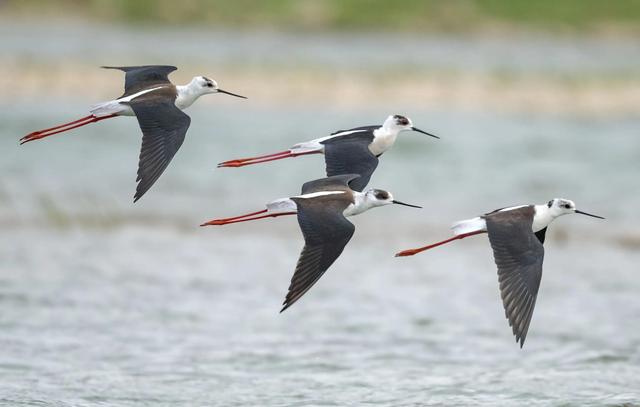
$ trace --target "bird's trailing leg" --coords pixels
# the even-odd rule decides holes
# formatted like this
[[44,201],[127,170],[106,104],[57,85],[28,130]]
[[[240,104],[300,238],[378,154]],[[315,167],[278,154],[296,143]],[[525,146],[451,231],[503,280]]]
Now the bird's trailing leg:
[[295,151],[291,150],[286,150],[281,152],[277,153],[254,157],[244,158],[225,161],[218,164],[218,168],[227,167],[241,167],[249,165],[256,164],[288,158],[311,154],[317,154],[322,152],[320,150],[314,151],[309,151],[296,153]]
[[484,231],[475,231],[473,232],[457,235],[451,238],[432,244],[423,247],[412,249],[405,250],[400,252],[396,253],[395,257],[400,257],[411,256],[424,251],[437,247],[456,240],[483,233],[487,233]]
[[110,115],[102,116],[89,115],[74,121],[53,127],[33,132],[20,139],[20,144],[44,138],[56,134],[70,130],[103,120],[117,116],[115,113]]
[[272,217],[275,217],[287,215],[294,215],[298,213],[294,211],[280,212],[273,212],[271,213],[266,209],[259,211],[234,217],[227,218],[215,219],[205,223],[204,223],[199,226],[224,225],[234,223],[244,222]]

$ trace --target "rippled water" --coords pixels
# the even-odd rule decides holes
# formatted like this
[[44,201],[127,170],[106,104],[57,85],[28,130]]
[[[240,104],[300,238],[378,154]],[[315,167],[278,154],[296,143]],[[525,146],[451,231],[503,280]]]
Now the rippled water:
[[[139,144],[137,124],[129,118],[109,121],[43,142],[18,147],[16,140],[26,132],[73,118],[87,106],[71,99],[50,107],[45,101],[10,107],[5,100],[0,115],[0,402],[9,405],[274,405],[617,405],[640,402],[640,234],[638,181],[640,150],[639,117],[613,118],[507,114],[492,112],[425,111],[415,106],[393,106],[413,118],[416,126],[443,136],[440,141],[407,132],[383,158],[371,185],[392,190],[398,199],[424,205],[423,211],[399,207],[378,208],[352,219],[358,230],[338,262],[298,304],[278,315],[302,243],[296,220],[284,218],[226,228],[198,228],[201,221],[260,209],[265,201],[297,193],[302,182],[322,176],[322,158],[313,156],[242,169],[215,170],[216,162],[249,154],[274,152],[295,142],[322,136],[332,130],[380,121],[390,112],[363,108],[346,111],[299,106],[264,108],[241,101],[218,106],[213,98],[189,110],[193,122],[185,144],[163,177],[137,205],[131,204]],[[491,251],[485,237],[469,239],[415,258],[395,259],[394,252],[448,236],[448,224],[504,205],[543,202],[558,196],[574,199],[582,209],[608,217],[606,221],[571,215],[555,221],[547,237],[544,278],[525,348],[519,349],[504,318]]]

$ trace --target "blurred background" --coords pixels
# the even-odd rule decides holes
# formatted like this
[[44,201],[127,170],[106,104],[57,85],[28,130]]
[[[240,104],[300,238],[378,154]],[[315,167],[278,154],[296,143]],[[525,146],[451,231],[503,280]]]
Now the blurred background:
[[[0,403],[10,405],[443,405],[640,405],[640,229],[638,182],[640,170],[640,1],[552,0],[356,1],[72,1],[0,0]],[[328,135],[335,130],[380,123],[390,114],[407,114],[417,127],[440,136],[441,140],[405,132],[383,158],[369,185],[392,191],[396,198],[425,208],[383,207],[351,219],[358,229],[343,255],[307,295],[286,313],[278,314],[303,241],[294,217],[215,228],[198,228],[203,221],[260,210],[266,201],[297,194],[303,182],[324,176],[323,157],[311,156],[237,169],[215,169],[221,160],[280,151],[295,143]],[[180,67],[170,78],[182,85],[198,74],[216,79],[221,88],[248,96],[248,101],[220,95],[205,96],[187,111],[193,120],[186,141],[163,176],[137,204],[132,204],[141,134],[132,117],[103,122],[18,147],[18,139],[29,132],[83,117],[93,103],[115,98],[122,93],[123,74],[99,69],[101,65],[171,64]],[[556,196],[575,200],[579,209],[607,217],[606,222],[575,215],[558,219],[547,232],[545,269],[537,306],[523,351],[515,344],[502,309],[494,264],[486,237],[471,238],[412,258],[394,259],[395,252],[449,237],[449,224],[504,206],[546,202]]]

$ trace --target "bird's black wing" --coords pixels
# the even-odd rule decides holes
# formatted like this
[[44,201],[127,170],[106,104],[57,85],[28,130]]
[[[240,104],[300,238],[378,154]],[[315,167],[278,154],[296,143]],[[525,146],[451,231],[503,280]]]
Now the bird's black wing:
[[351,182],[355,179],[361,176],[357,174],[345,174],[343,175],[338,175],[310,181],[303,184],[301,194],[307,194],[322,191],[343,191],[348,189]]
[[291,198],[296,202],[298,210],[298,221],[305,240],[305,244],[298,261],[281,312],[288,308],[300,298],[313,286],[340,255],[355,231],[355,226],[344,217],[342,212],[349,203],[337,195],[329,195],[323,198],[323,204],[300,198]]
[[535,233],[536,237],[537,237],[541,244],[544,244],[546,233],[547,228],[546,227]]
[[124,93],[121,97],[125,97],[155,86],[159,86],[171,84],[168,78],[169,74],[177,69],[175,66],[155,65],[148,65],[146,66],[114,67],[110,66],[104,66],[101,68],[110,69],[117,69],[125,72],[125,88]]
[[362,191],[369,181],[378,164],[378,158],[370,151],[369,147],[374,137],[372,132],[366,131],[360,132],[328,139],[323,142],[327,176],[347,174],[359,174],[360,178],[352,181],[349,186],[356,191]]
[[505,313],[517,341],[523,346],[530,324],[541,280],[544,251],[543,245],[532,230],[533,213],[534,209],[530,206],[517,209],[495,213],[485,217],[489,239],[494,253],[494,259],[497,266],[502,300],[505,309]]
[[348,129],[338,130],[330,134],[333,135],[337,135],[337,134],[350,132],[361,131],[373,132],[375,130],[381,127],[380,125],[370,125],[368,126],[362,126],[350,129]]
[[134,198],[134,202],[141,198],[157,180],[164,171],[184,141],[187,130],[190,124],[190,117],[177,108],[172,99],[164,99],[160,100],[154,99],[149,100],[140,98],[135,99],[128,103],[136,114],[143,136],[136,182],[138,182]]

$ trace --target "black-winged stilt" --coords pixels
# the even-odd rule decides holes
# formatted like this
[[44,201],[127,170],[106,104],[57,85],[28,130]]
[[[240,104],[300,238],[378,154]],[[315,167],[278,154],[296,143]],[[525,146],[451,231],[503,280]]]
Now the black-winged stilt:
[[531,320],[541,279],[544,251],[543,245],[547,228],[555,218],[567,214],[576,213],[602,219],[602,217],[577,210],[574,201],[556,198],[543,205],[524,205],[499,209],[479,217],[455,223],[452,227],[454,237],[420,248],[401,251],[396,256],[410,256],[455,240],[487,232],[494,255],[494,259],[497,266],[501,295],[506,315],[516,340],[523,346]]
[[220,89],[215,81],[202,76],[194,77],[189,84],[182,86],[172,84],[167,76],[177,68],[173,66],[147,66],[117,67],[102,67],[108,69],[117,69],[125,72],[125,93],[117,99],[92,106],[89,115],[74,121],[28,134],[20,140],[21,144],[43,138],[103,120],[119,116],[136,116],[143,134],[137,177],[137,185],[134,202],[138,200],[156,181],[166,168],[183,142],[190,123],[190,117],[181,111],[193,104],[200,96],[211,93],[223,93],[242,98],[246,97]]
[[369,181],[378,164],[378,158],[393,145],[399,133],[403,131],[412,130],[437,138],[436,136],[414,127],[410,119],[400,115],[388,116],[383,125],[364,126],[346,130],[337,131],[329,136],[297,144],[282,152],[255,157],[229,160],[218,164],[218,167],[239,167],[310,154],[325,154],[326,176],[349,174],[359,174],[360,178],[354,181],[349,185],[356,191],[362,191]]
[[325,178],[308,182],[303,185],[301,195],[275,200],[266,205],[267,209],[235,217],[212,220],[200,226],[221,225],[279,216],[297,214],[298,222],[306,242],[298,261],[281,312],[291,306],[313,286],[340,255],[355,231],[355,226],[345,218],[356,215],[375,207],[391,204],[398,204],[417,208],[421,207],[396,201],[389,192],[377,189],[370,189],[365,192],[354,191],[350,186],[359,177],[356,173]]

